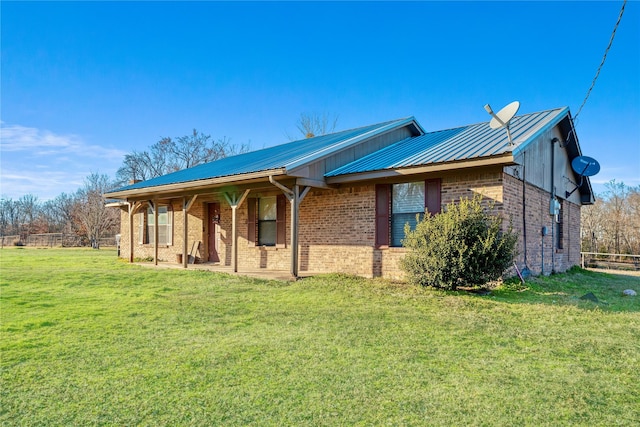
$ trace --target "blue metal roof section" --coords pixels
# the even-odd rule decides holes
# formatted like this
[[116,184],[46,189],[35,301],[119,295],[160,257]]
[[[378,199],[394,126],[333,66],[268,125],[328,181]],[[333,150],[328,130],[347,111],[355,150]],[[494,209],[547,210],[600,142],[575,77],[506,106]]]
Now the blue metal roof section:
[[290,170],[305,164],[332,154],[359,142],[392,129],[414,123],[422,134],[423,130],[413,117],[410,117],[330,134],[291,142],[263,149],[224,158],[214,161],[123,187],[112,192],[117,192],[210,179],[278,169]]
[[407,138],[362,158],[327,173],[325,177],[409,167],[468,160],[484,157],[496,156],[510,153],[515,155],[541,134],[556,125],[567,115],[569,111],[566,107],[513,117],[510,128],[514,144],[510,146],[505,129],[491,129],[487,122],[446,130],[427,133],[419,136]]

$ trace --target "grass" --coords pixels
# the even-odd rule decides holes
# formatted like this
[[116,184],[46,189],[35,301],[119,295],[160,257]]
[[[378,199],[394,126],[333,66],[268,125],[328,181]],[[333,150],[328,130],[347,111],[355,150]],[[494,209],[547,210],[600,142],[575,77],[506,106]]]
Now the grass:
[[[290,283],[243,278],[205,272],[158,269],[133,266],[117,260],[113,251],[4,248],[1,252],[1,395],[0,422],[4,425],[402,425],[631,425],[640,424],[640,299],[621,296],[627,287],[640,291],[639,278],[579,271],[528,281],[526,289],[512,283],[483,296],[458,292],[444,292],[340,275],[321,276]],[[601,303],[578,299],[587,292],[593,292]]]

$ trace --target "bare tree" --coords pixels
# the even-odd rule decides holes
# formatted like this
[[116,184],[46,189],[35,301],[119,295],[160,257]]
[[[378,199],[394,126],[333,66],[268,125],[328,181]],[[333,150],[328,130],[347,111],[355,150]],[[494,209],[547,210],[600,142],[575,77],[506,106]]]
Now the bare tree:
[[41,208],[43,218],[46,220],[48,227],[48,232],[52,232],[68,234],[75,234],[74,219],[73,214],[77,200],[76,199],[76,195],[64,193],[62,193],[54,199],[46,201]]
[[582,250],[588,252],[600,252],[599,244],[603,244],[605,233],[604,227],[606,214],[605,211],[605,203],[602,198],[597,198],[593,205],[583,207],[581,210],[581,224]]
[[630,252],[634,254],[640,254],[640,186],[631,188],[628,195],[629,221],[628,225],[630,230],[629,231],[628,236],[630,247]]
[[73,211],[73,216],[78,232],[89,241],[94,248],[99,248],[99,241],[102,236],[108,232],[112,232],[118,229],[120,220],[119,211],[105,206],[103,195],[108,191],[113,189],[114,185],[107,175],[94,174],[87,177],[83,187],[79,189],[76,195]]
[[25,194],[18,200],[19,220],[21,228],[21,234],[25,234],[28,235],[35,232],[36,220],[39,213],[39,204],[37,196],[30,194]]
[[621,244],[624,237],[623,232],[627,218],[626,211],[626,197],[628,193],[628,188],[622,183],[616,183],[614,179],[605,185],[607,189],[604,195],[607,202],[607,220],[605,223],[605,229],[608,237],[613,243],[613,251],[616,253],[621,253]]
[[10,198],[4,198],[0,200],[0,232],[2,236],[11,235],[18,235],[19,217],[19,210],[18,203]]
[[165,165],[162,159],[154,159],[148,151],[139,152],[134,150],[132,153],[126,154],[122,165],[117,172],[117,176],[122,183],[125,183],[131,180],[145,180],[162,175],[165,169]]
[[595,252],[640,254],[640,187],[633,188],[613,180],[605,185],[606,191],[598,197],[594,205],[583,208],[581,212],[582,250],[590,252]]
[[225,137],[215,140],[211,136],[201,133],[194,129],[192,134],[176,138],[164,137],[150,147],[148,151],[139,152],[135,151],[125,156],[122,166],[117,170],[117,178],[120,183],[125,183],[132,180],[145,180],[212,161],[249,150],[248,144],[234,145],[229,138]]
[[296,123],[297,128],[305,138],[310,138],[323,135],[334,132],[338,121],[338,116],[331,117],[326,113],[319,114],[317,113],[301,113]]

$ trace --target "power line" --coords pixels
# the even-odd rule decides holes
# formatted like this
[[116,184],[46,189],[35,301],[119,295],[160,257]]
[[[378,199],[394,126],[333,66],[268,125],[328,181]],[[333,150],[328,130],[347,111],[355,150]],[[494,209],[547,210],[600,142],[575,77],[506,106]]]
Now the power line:
[[611,47],[618,27],[624,12],[625,7],[627,0],[624,0],[616,23],[610,38],[609,43],[605,51],[601,62],[594,77],[590,87],[580,107],[574,117],[574,122],[576,122],[577,118],[588,99],[593,88],[604,64],[608,53]]

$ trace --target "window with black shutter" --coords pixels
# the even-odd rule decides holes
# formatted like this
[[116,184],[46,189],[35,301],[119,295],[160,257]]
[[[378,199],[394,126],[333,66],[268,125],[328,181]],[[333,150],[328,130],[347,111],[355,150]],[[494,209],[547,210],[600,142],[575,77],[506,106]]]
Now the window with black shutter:
[[248,231],[247,236],[249,245],[285,247],[286,229],[286,213],[287,207],[285,195],[274,196],[248,199]]
[[414,229],[417,223],[424,215],[426,211],[436,215],[441,209],[441,179],[430,179],[430,180],[405,183],[376,185],[376,246],[380,247],[391,246],[398,247],[402,246],[402,240],[405,236],[404,231],[405,224],[409,224],[410,228]]

